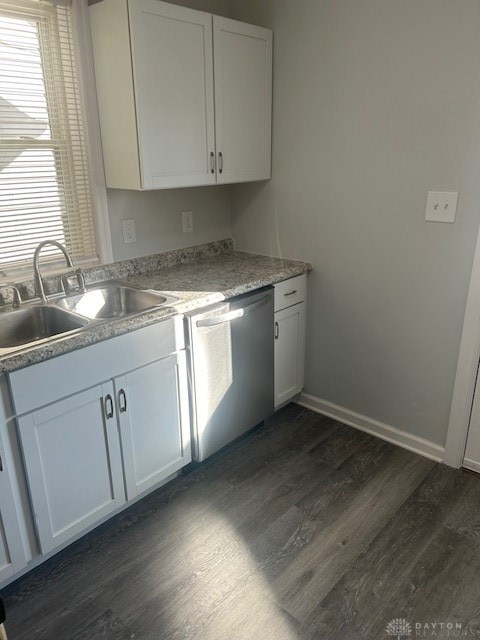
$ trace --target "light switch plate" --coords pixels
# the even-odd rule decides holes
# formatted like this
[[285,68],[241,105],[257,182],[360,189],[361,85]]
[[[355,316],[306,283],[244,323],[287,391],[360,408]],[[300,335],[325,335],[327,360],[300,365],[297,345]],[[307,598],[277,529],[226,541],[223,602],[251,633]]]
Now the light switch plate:
[[425,220],[428,221],[450,223],[455,223],[459,192],[428,192],[426,213]]

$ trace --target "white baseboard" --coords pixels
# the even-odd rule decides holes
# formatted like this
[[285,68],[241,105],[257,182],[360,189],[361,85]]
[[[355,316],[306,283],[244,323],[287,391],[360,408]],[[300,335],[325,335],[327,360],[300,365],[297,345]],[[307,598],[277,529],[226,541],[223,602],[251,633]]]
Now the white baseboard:
[[466,458],[464,458],[462,462],[462,466],[466,469],[479,473],[480,473],[480,463]]
[[308,394],[302,393],[296,401],[299,405],[353,427],[423,456],[438,462],[443,462],[445,451],[444,447],[422,438],[418,437],[376,420]]

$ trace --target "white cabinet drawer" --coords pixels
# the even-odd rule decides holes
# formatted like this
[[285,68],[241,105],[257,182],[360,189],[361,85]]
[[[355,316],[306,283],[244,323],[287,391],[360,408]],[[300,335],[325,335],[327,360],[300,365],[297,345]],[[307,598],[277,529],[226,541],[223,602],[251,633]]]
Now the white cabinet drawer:
[[16,415],[21,415],[101,383],[107,380],[155,361],[184,348],[183,316],[176,316],[124,335],[113,338],[11,373],[9,378]]
[[306,274],[302,274],[302,275],[283,281],[274,285],[275,293],[275,311],[278,311],[298,303],[306,300],[306,289],[307,285],[306,278],[307,278]]

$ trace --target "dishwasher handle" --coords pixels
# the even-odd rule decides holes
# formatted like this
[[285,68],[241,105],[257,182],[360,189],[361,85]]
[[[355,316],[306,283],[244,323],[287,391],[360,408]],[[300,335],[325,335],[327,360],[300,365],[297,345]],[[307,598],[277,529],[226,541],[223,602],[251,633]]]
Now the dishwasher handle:
[[272,296],[271,294],[267,294],[261,299],[241,308],[233,310],[224,314],[203,319],[196,322],[196,327],[209,327],[225,323],[240,318],[253,312],[266,305],[270,301]]

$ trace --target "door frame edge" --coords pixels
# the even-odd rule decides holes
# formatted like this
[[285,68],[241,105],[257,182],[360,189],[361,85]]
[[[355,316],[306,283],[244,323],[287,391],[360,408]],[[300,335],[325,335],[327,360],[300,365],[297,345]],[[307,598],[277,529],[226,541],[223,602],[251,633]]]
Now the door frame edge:
[[459,469],[462,465],[469,427],[471,411],[474,398],[477,374],[480,358],[480,228],[479,231],[475,251],[467,299],[452,400],[446,440],[444,463]]

